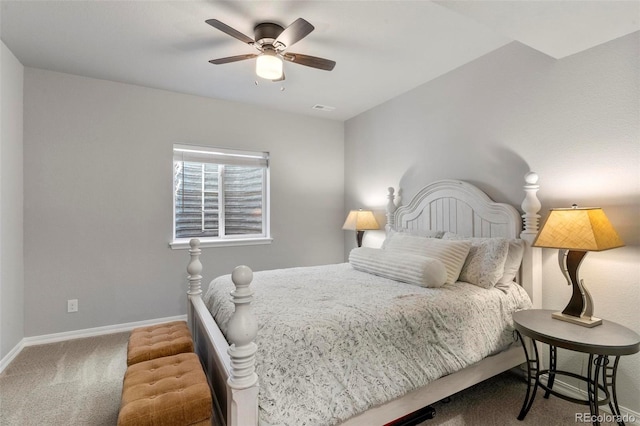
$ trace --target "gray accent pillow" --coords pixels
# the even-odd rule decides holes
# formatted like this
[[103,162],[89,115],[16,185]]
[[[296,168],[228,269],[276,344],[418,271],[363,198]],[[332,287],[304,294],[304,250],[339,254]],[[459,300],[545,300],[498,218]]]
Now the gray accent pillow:
[[444,240],[471,241],[471,248],[460,273],[459,279],[486,289],[493,288],[502,277],[504,273],[504,269],[509,249],[509,241],[504,238],[466,238],[453,233],[448,232],[443,235]]

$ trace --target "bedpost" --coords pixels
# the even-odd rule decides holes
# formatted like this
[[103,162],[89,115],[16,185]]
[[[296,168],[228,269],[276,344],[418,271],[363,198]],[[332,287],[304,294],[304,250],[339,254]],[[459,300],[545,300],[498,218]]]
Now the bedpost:
[[253,292],[249,287],[253,277],[251,269],[246,266],[237,266],[232,273],[232,280],[236,288],[231,294],[235,309],[228,323],[227,337],[230,343],[228,353],[231,359],[231,371],[227,382],[229,386],[227,409],[228,417],[233,421],[226,426],[258,426],[258,392],[259,388],[258,377],[255,371],[255,357],[257,346],[254,341],[258,331],[258,325],[250,305],[253,298]]
[[541,204],[537,197],[537,192],[539,189],[538,180],[539,178],[536,172],[530,172],[525,175],[525,186],[524,184],[525,198],[521,205],[524,212],[522,216],[524,229],[520,235],[521,239],[525,240],[526,244],[522,267],[522,285],[531,297],[534,308],[541,308],[542,302],[542,287],[541,270],[542,266],[541,249],[532,246],[539,229],[539,220],[540,216],[538,213],[541,208]]
[[[199,258],[201,252],[199,239],[191,239],[189,252],[190,256],[190,261],[187,267],[189,286],[187,294],[189,299],[194,298],[200,298],[202,293],[201,286],[201,280],[202,278],[201,273],[203,268]],[[189,300],[188,307],[188,326],[194,335],[193,309],[191,300]]]
[[395,226],[394,219],[394,212],[398,209],[394,201],[395,196],[394,193],[395,191],[393,187],[389,187],[387,196],[388,202],[386,208],[386,216],[387,222],[385,226],[385,231],[388,233],[391,228],[392,230]]
[[537,183],[539,178],[536,172],[530,172],[525,175],[525,181],[526,183],[523,188],[526,194],[521,206],[524,212],[523,216],[524,226],[523,234],[536,236],[538,232],[540,215],[536,213],[541,209],[541,204],[537,197],[537,192],[540,186]]

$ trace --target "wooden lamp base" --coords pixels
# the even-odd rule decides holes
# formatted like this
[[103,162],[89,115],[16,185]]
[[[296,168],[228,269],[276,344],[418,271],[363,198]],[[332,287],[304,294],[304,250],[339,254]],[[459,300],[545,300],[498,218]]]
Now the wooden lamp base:
[[568,282],[572,287],[572,296],[568,304],[562,312],[557,312],[552,314],[553,318],[586,327],[593,327],[602,324],[602,320],[593,316],[593,302],[591,297],[583,282],[578,275],[580,265],[587,253],[586,251],[564,250],[560,250],[558,257],[560,267]]

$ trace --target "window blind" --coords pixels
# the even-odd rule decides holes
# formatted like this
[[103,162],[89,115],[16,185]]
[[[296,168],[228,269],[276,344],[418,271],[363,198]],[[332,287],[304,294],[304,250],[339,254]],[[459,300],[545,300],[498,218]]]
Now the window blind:
[[174,161],[180,161],[206,163],[249,166],[262,167],[268,167],[268,153],[264,152],[253,152],[218,148],[204,147],[197,147],[189,145],[180,145],[176,144],[173,149],[174,153]]
[[266,200],[267,187],[268,153],[257,153],[231,150],[174,145],[174,238],[215,238],[266,237],[267,229]]

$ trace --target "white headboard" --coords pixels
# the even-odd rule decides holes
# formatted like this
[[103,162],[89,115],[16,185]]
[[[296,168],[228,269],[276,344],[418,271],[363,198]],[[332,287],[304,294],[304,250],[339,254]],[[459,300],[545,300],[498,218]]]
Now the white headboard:
[[[419,191],[408,205],[396,208],[387,209],[387,224],[390,229],[437,230],[453,232],[460,235],[470,237],[495,237],[518,238],[522,230],[522,223],[519,212],[511,205],[493,202],[483,191],[473,185],[466,182],[455,180],[441,180],[428,185]],[[390,192],[390,202],[393,198],[393,188],[389,188]]]
[[526,243],[520,274],[519,281],[531,297],[534,307],[541,307],[541,253],[539,248],[530,247],[538,231],[539,210],[541,205],[536,195],[539,188],[537,174],[530,172],[525,177],[525,198],[521,205],[524,212],[522,216],[515,207],[508,204],[494,202],[481,190],[472,184],[457,180],[443,180],[432,183],[421,189],[407,205],[396,207],[394,188],[389,188],[387,210],[387,232],[392,229],[429,230],[446,231],[469,237],[489,237],[522,238]]

